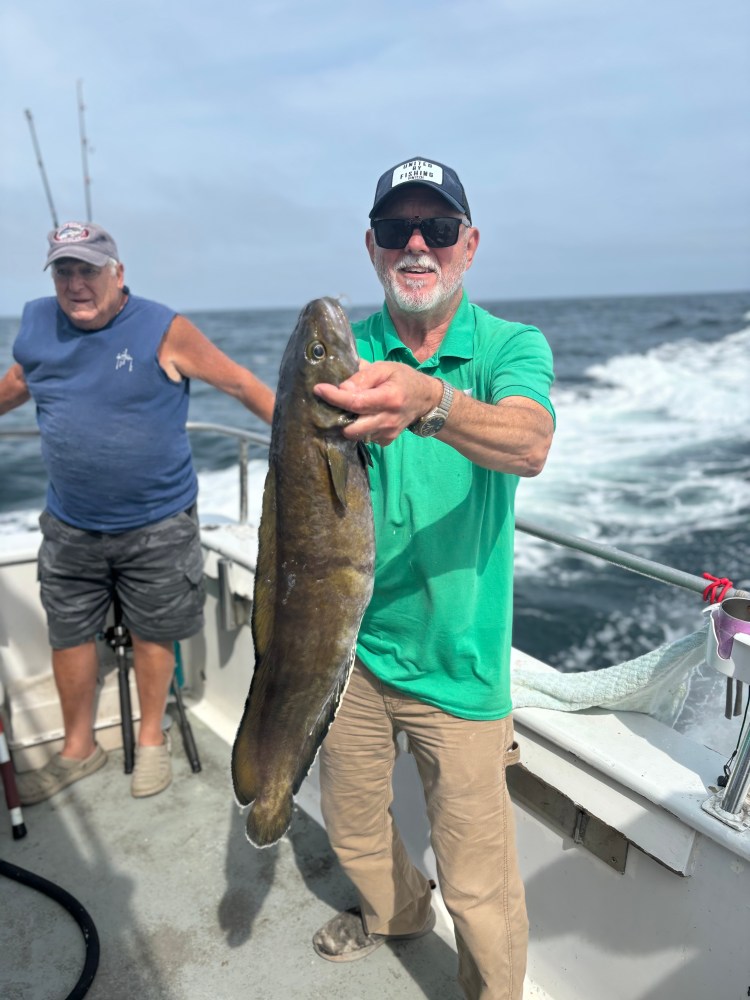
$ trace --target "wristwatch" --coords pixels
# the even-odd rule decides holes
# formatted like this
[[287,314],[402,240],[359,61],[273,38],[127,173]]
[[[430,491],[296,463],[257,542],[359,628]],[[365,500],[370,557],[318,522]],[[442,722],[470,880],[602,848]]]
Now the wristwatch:
[[443,393],[439,404],[408,426],[409,430],[421,437],[431,437],[441,430],[444,425],[454,398],[454,387],[441,378]]

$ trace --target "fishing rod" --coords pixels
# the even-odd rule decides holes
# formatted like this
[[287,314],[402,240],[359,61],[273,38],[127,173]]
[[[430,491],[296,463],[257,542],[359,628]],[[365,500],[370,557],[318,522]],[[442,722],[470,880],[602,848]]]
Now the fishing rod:
[[46,195],[52,218],[53,228],[57,229],[59,225],[42,158],[37,138],[32,115],[30,110],[26,108],[25,113],[28,122],[32,140]]
[[88,171],[88,144],[85,131],[84,120],[84,116],[85,106],[83,101],[82,80],[78,79],[77,83],[78,101],[79,127],[81,147],[85,202],[86,204],[86,220],[91,221],[93,217],[92,214],[90,192],[91,180]]

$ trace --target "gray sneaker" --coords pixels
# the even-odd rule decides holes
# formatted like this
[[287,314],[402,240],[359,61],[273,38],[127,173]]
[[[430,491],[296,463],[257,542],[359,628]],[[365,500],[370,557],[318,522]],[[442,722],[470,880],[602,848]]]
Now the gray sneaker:
[[387,941],[406,941],[419,938],[429,933],[435,927],[436,919],[435,911],[431,908],[423,928],[414,932],[396,935],[368,934],[364,928],[360,909],[356,907],[338,914],[317,931],[313,937],[313,948],[320,957],[333,962],[349,962],[358,960],[367,956]]
[[164,742],[158,746],[137,747],[131,783],[131,793],[133,797],[148,797],[159,793],[168,787],[172,780],[171,754],[171,742],[169,734],[164,732]]
[[90,775],[105,765],[108,759],[105,751],[97,743],[92,754],[84,760],[62,757],[58,752],[43,767],[37,770],[16,775],[16,784],[21,805],[28,806],[44,801],[71,784]]

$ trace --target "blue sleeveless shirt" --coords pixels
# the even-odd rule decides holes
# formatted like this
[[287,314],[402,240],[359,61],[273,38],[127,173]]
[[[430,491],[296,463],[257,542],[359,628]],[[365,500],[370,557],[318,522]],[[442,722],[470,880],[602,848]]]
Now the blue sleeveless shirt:
[[13,350],[35,403],[42,444],[42,455],[49,477],[47,508],[58,519],[85,530],[116,533],[150,524],[189,508],[197,497],[197,483],[186,427],[189,399],[189,380],[173,382],[158,364],[157,350],[176,313],[163,305],[130,295],[123,310],[102,330],[84,331],[73,325],[52,296],[27,302]]

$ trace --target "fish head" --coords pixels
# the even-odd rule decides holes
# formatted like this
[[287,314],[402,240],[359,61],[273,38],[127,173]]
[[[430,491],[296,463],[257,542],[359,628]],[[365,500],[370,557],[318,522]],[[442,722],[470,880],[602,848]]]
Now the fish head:
[[301,312],[282,359],[277,394],[277,406],[286,406],[292,398],[304,403],[308,416],[318,428],[327,429],[345,425],[353,420],[354,416],[332,406],[314,394],[313,387],[322,382],[338,385],[359,370],[359,357],[348,316],[337,300],[328,297],[311,300]]

